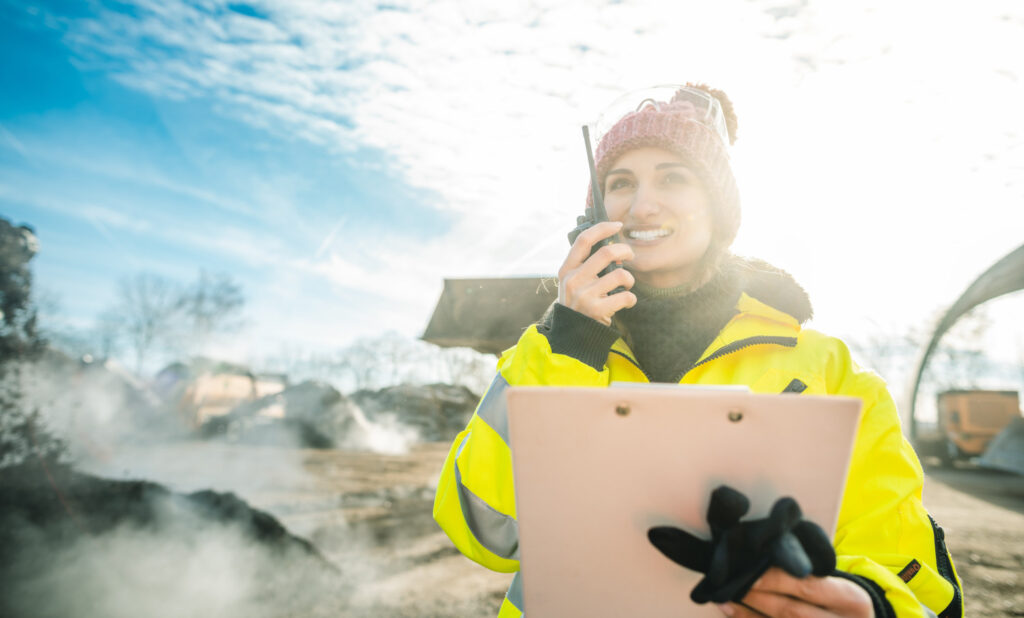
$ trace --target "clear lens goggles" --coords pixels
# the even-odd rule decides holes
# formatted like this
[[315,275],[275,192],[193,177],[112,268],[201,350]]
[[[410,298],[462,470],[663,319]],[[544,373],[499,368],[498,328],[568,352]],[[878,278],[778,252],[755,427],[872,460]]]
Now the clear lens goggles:
[[589,125],[596,145],[610,129],[625,115],[649,107],[659,110],[668,108],[692,114],[694,120],[715,131],[726,147],[730,144],[724,113],[718,100],[702,90],[682,85],[660,85],[627,93],[618,98],[603,110],[598,119]]

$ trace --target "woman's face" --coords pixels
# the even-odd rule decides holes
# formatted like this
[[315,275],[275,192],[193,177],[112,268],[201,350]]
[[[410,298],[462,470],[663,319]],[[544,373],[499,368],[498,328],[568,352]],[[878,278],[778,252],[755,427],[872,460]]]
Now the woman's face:
[[697,265],[708,249],[712,236],[711,199],[701,179],[685,165],[682,158],[668,150],[654,147],[645,147],[628,151],[613,163],[604,183],[604,200],[609,219],[624,223],[620,235],[634,250],[635,258],[626,264],[638,281],[657,287],[674,287],[691,282],[697,271]]

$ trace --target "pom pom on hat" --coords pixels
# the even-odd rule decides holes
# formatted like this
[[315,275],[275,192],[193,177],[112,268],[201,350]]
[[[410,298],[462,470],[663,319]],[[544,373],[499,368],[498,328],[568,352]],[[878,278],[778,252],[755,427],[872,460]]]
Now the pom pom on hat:
[[[732,102],[724,91],[713,88],[703,83],[688,83],[685,86],[703,91],[716,99],[721,107],[726,125],[729,138],[730,145],[734,145],[737,138],[737,131],[738,121]],[[674,101],[680,100],[680,93],[677,93],[673,100]]]

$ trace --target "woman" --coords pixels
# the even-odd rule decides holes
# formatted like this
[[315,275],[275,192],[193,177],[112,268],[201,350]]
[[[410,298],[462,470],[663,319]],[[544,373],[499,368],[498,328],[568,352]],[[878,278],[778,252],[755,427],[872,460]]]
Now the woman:
[[[465,556],[503,573],[518,571],[518,542],[503,390],[510,385],[564,385],[607,386],[611,381],[664,382],[690,384],[743,384],[760,393],[798,392],[858,396],[865,402],[834,541],[838,568],[830,577],[797,579],[776,568],[768,571],[741,602],[719,606],[729,616],[962,616],[961,588],[939,529],[921,505],[922,469],[902,433],[894,404],[880,377],[856,366],[843,342],[800,326],[812,316],[808,296],[789,275],[762,262],[741,259],[728,253],[740,221],[739,199],[726,148],[735,140],[736,118],[726,94],[700,84],[687,84],[661,100],[648,98],[616,120],[601,137],[594,159],[609,219],[580,232],[559,271],[559,299],[541,322],[527,329],[516,346],[501,355],[497,375],[465,431],[458,435],[445,463],[434,504],[434,517]],[[522,595],[517,572],[498,616],[520,616]],[[597,242],[613,236],[619,240],[592,252]],[[617,261],[627,267],[600,274]]]

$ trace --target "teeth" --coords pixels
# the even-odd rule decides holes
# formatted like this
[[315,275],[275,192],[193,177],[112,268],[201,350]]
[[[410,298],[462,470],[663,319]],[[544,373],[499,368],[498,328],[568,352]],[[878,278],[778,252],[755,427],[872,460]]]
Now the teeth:
[[627,234],[628,238],[636,240],[648,241],[667,236],[672,232],[664,228],[653,230],[630,230]]

